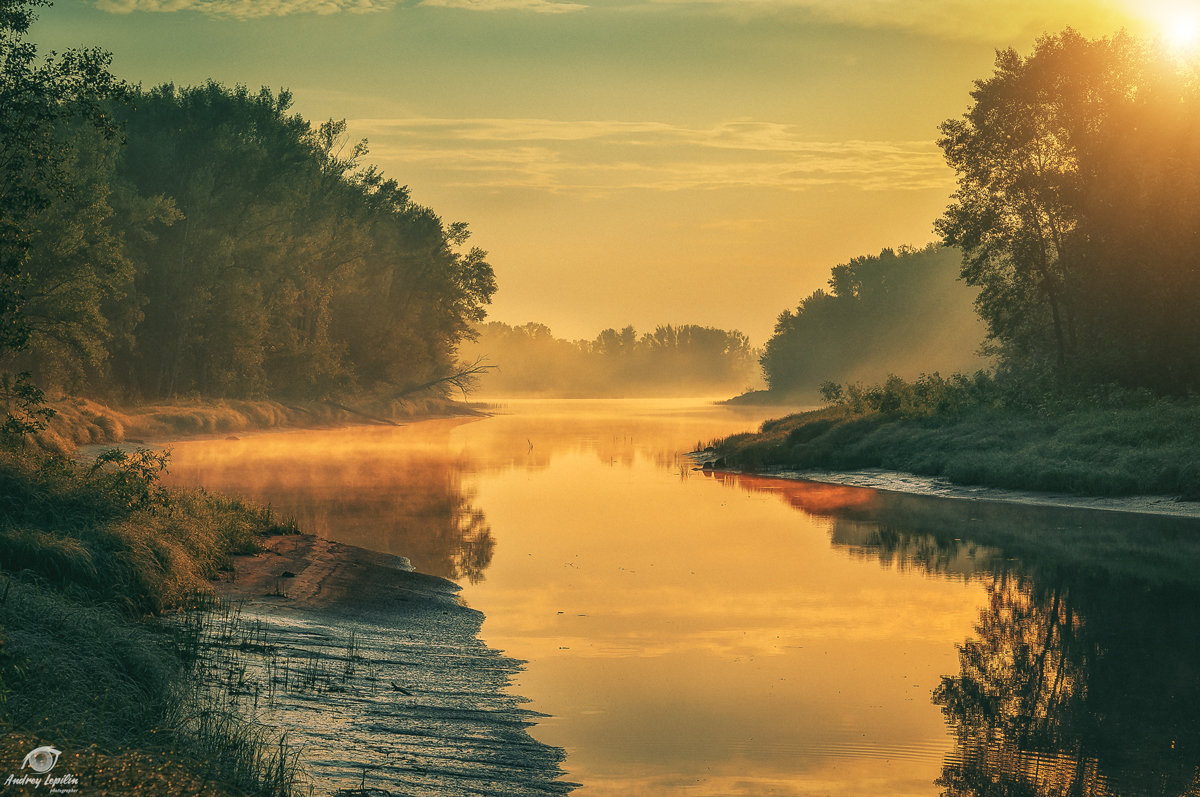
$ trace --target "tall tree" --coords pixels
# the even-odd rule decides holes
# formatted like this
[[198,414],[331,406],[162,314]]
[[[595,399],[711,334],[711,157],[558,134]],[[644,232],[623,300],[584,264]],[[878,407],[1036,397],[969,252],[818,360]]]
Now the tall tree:
[[1040,39],[1028,58],[1011,49],[997,52],[995,75],[976,82],[972,105],[963,118],[945,121],[939,143],[958,175],[958,191],[937,226],[945,241],[963,248],[962,277],[980,289],[977,306],[1003,365],[1027,372],[1052,373],[1060,383],[1118,382],[1180,392],[1200,385],[1200,358],[1195,351],[1200,295],[1194,235],[1200,204],[1200,150],[1195,146],[1194,123],[1200,112],[1200,93],[1193,68],[1155,47],[1125,34],[1092,41],[1070,29]]
[[124,86],[108,71],[112,56],[99,49],[81,49],[39,58],[36,46],[25,38],[38,6],[49,6],[49,0],[0,0],[0,119],[0,347],[20,347],[30,334],[19,313],[27,277],[23,271],[32,240],[29,218],[72,187],[58,137],[62,121],[75,117],[83,117],[111,136],[116,134],[105,100],[122,92]]
[[[27,266],[34,242],[35,218],[56,199],[71,194],[71,175],[66,165],[70,156],[59,144],[63,123],[74,118],[83,118],[110,137],[116,134],[105,101],[122,93],[123,85],[109,72],[110,54],[96,49],[73,50],[39,59],[36,46],[25,38],[38,7],[49,5],[48,0],[0,0],[0,358],[27,345],[32,327],[22,311],[32,279]],[[44,415],[40,407],[41,392],[22,375],[4,374],[0,386],[0,403],[4,403],[4,429],[16,433],[39,427]]]
[[832,268],[827,290],[819,289],[779,316],[773,335],[764,348],[760,363],[772,391],[782,394],[814,393],[822,382],[882,381],[890,372],[913,377],[922,372],[978,369],[984,363],[975,354],[983,334],[972,307],[972,291],[955,279],[962,255],[957,249],[932,245],[921,248],[884,249],[877,255],[860,256]]

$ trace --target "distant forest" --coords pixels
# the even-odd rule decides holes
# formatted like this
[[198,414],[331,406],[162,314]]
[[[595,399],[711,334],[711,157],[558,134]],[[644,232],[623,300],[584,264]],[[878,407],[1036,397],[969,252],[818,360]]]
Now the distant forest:
[[883,249],[879,255],[860,256],[832,268],[828,291],[821,288],[781,315],[760,359],[770,392],[792,400],[814,400],[818,386],[827,381],[842,383],[883,381],[891,373],[911,379],[923,372],[976,371],[987,364],[978,352],[986,331],[972,304],[976,291],[956,279],[961,267],[962,250],[931,244],[923,248]]
[[579,397],[661,396],[676,395],[724,395],[745,391],[759,382],[756,353],[742,332],[694,325],[662,325],[640,336],[632,326],[602,331],[593,341],[557,339],[546,325],[535,323],[514,326],[491,321],[479,327],[477,340],[464,344],[463,351],[466,357],[482,358],[499,366],[478,381],[481,392],[494,395],[545,395]]
[[[5,171],[7,328],[17,333],[0,352],[5,371],[29,371],[38,385],[48,390],[130,401],[161,400],[184,396],[317,399],[352,393],[386,399],[455,372],[458,346],[480,320],[497,285],[483,250],[467,247],[467,226],[445,223],[431,210],[414,203],[405,187],[360,162],[367,146],[347,141],[343,121],[314,125],[290,111],[290,95],[217,85],[132,89],[110,81],[100,97],[50,97],[54,111],[44,131],[25,131],[37,146],[22,152],[20,136],[6,137],[0,147],[9,164],[25,155],[28,165]],[[20,203],[9,189],[23,180],[33,191]],[[39,159],[53,158],[53,169],[38,175]]]

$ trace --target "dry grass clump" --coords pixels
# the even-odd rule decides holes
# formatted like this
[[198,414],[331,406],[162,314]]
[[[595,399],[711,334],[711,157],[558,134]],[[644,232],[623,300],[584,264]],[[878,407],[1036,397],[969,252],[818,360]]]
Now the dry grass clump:
[[133,613],[156,612],[173,605],[213,577],[231,554],[254,552],[259,535],[290,530],[289,525],[277,523],[267,509],[251,507],[243,502],[196,491],[169,490],[158,485],[158,477],[165,466],[166,454],[144,450],[130,453],[111,450],[88,467],[59,456],[28,457],[0,450],[0,569],[34,574],[55,588],[90,599],[124,603]]
[[145,405],[118,409],[85,399],[64,396],[46,405],[55,412],[44,428],[30,439],[42,450],[67,455],[84,445],[162,440],[201,435],[222,435],[262,429],[372,423],[471,413],[470,405],[454,402],[432,394],[424,397],[372,399],[363,397],[354,408],[335,402],[305,402],[295,405],[265,400],[214,399],[180,400],[167,404]]
[[37,433],[34,441],[44,450],[67,455],[81,445],[123,441],[126,437],[126,431],[131,423],[131,417],[125,412],[83,398],[69,398],[52,402],[49,406],[55,414],[47,421],[46,428]]

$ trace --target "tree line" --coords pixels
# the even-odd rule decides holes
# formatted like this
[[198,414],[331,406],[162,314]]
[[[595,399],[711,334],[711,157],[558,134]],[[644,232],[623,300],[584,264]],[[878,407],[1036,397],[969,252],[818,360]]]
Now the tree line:
[[972,307],[972,290],[956,280],[962,252],[954,248],[930,244],[922,248],[883,249],[879,255],[860,256],[832,268],[827,290],[819,289],[779,316],[774,333],[765,346],[760,361],[771,392],[793,398],[812,396],[823,382],[882,381],[890,372],[911,377],[928,370],[974,370],[985,365],[976,352],[985,332]]
[[348,141],[345,122],[311,123],[292,111],[290,93],[219,85],[130,87],[110,75],[107,54],[89,50],[41,60],[25,36],[36,1],[9,3],[0,19],[0,102],[0,267],[0,362],[7,373],[28,372],[38,387],[137,402],[192,395],[321,399],[350,393],[388,398],[455,372],[458,346],[471,335],[497,285],[484,251],[469,246],[466,224],[444,222],[435,212],[414,202],[407,188],[363,162],[367,143]]
[[659,325],[652,331],[639,334],[633,326],[605,329],[592,340],[568,340],[555,337],[548,326],[533,322],[516,326],[491,321],[478,327],[478,339],[464,346],[464,353],[499,365],[479,382],[482,391],[501,395],[624,396],[719,394],[744,390],[756,381],[755,352],[742,332],[697,325]]

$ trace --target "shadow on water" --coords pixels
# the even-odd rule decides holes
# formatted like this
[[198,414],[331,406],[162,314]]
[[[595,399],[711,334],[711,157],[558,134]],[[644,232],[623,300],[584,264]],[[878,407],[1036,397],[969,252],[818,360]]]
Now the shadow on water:
[[857,557],[876,558],[884,565],[982,581],[988,596],[971,637],[959,644],[959,672],[943,676],[931,699],[941,709],[956,740],[936,783],[945,795],[977,797],[1151,795],[1200,795],[1200,613],[1200,522],[1193,520],[908,496],[847,487],[719,474],[713,477],[747,491],[773,493],[797,509],[828,521],[832,544]]

